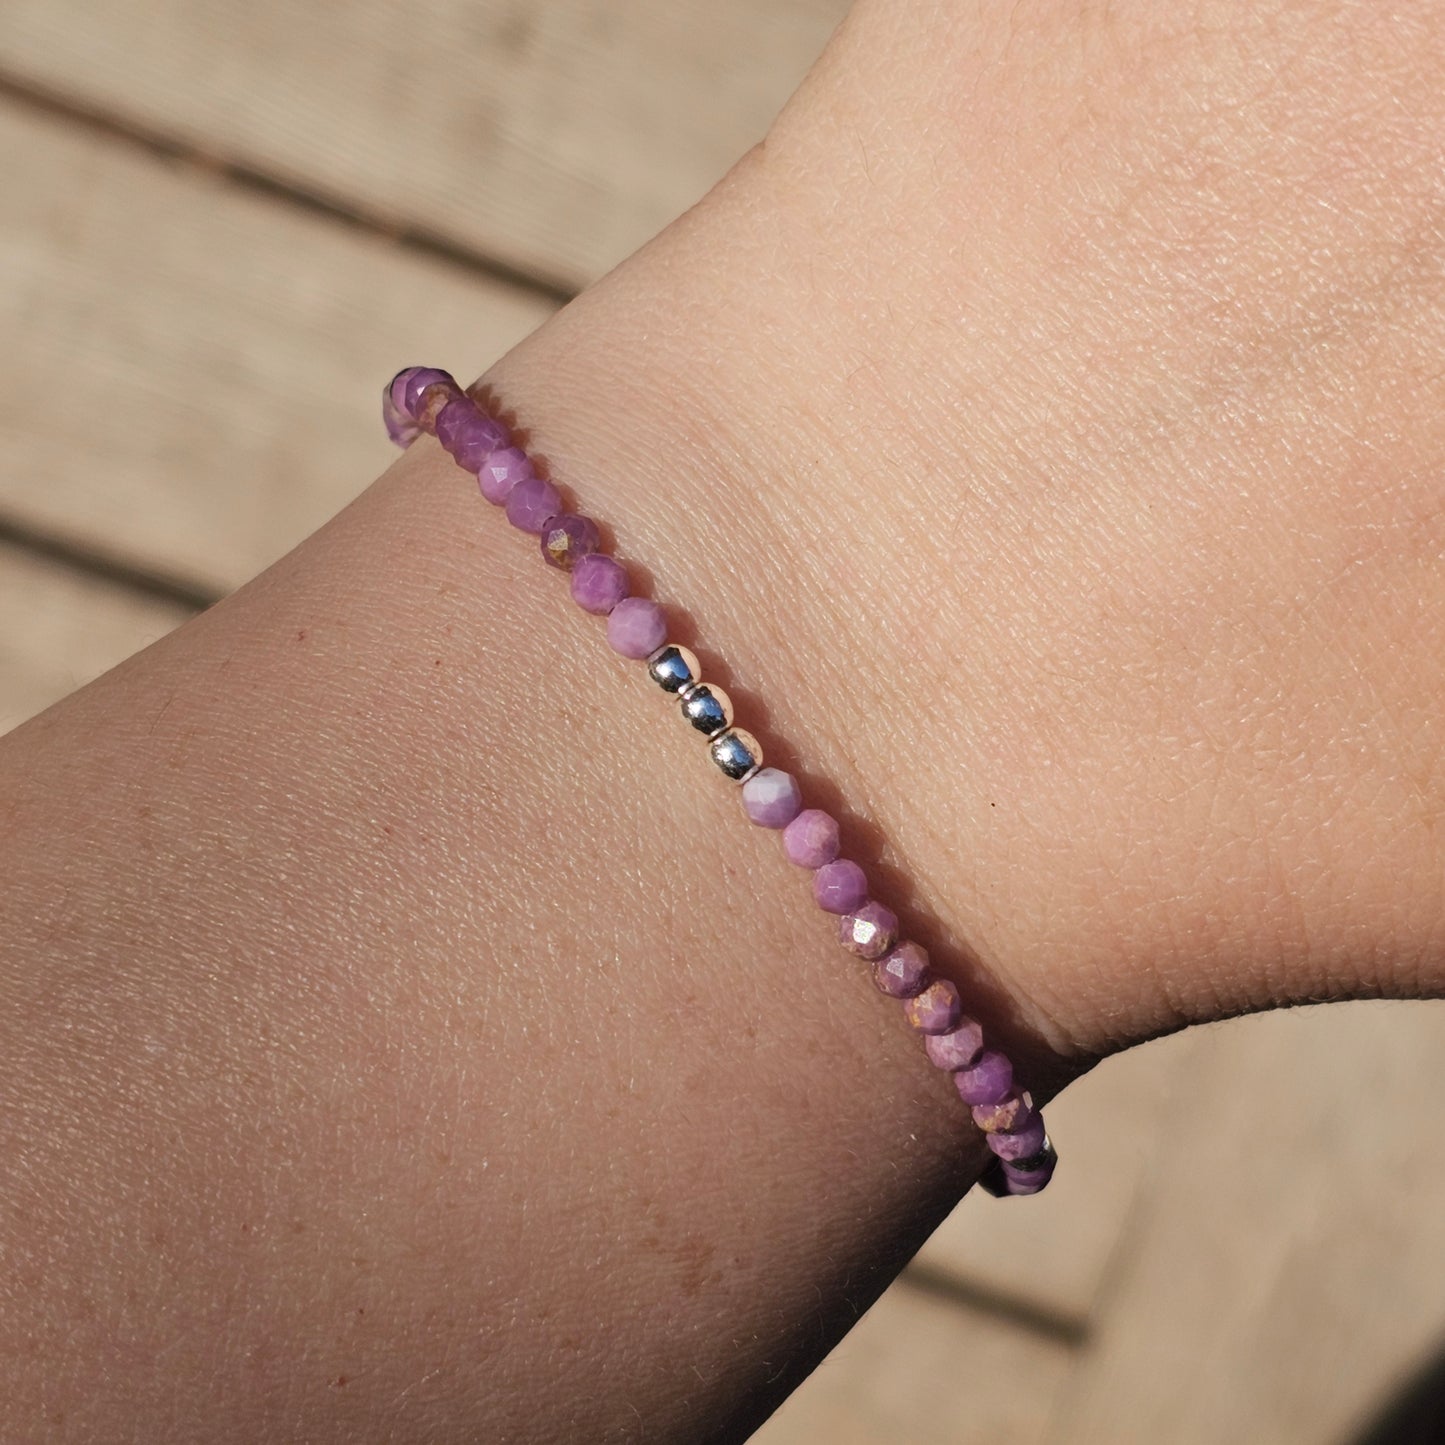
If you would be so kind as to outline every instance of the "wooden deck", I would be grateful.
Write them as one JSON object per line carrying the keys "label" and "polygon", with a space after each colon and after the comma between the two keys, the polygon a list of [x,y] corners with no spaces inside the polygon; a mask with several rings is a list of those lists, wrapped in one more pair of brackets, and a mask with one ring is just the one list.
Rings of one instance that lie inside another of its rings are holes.
{"label": "wooden deck", "polygon": [[[400,359],[495,356],[700,195],[761,132],[844,12],[842,0],[481,0],[296,6],[277,0],[7,0],[0,8],[0,327],[0,730],[43,708],[257,572],[332,513],[389,459],[373,406],[379,382]],[[1445,1093],[1445,1009],[1378,1003],[1220,1025],[1113,1060],[1062,1098],[1050,1119],[1068,1161],[1050,1195],[1019,1206],[970,1197],[833,1357],[757,1437],[765,1445],[925,1442],[1084,1445],[1445,1441],[1445,1420],[1376,1428],[1410,1383],[1439,1371],[1445,1337],[1445,1175],[1437,1116]]]}

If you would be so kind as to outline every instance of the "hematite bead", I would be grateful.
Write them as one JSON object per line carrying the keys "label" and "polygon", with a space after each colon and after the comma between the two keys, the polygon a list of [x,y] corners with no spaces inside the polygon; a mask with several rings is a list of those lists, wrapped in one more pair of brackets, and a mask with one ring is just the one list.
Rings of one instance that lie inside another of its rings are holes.
{"label": "hematite bead", "polygon": [[649,675],[666,692],[678,694],[700,682],[700,665],[696,656],[689,648],[668,642],[655,651],[647,660]]}
{"label": "hematite bead", "polygon": [[733,708],[730,700],[722,689],[712,684],[699,683],[688,688],[681,696],[681,711],[693,727],[707,736],[712,737],[730,727],[733,720]]}
{"label": "hematite bead", "polygon": [[712,738],[709,745],[710,754],[722,771],[730,778],[740,781],[744,780],[762,764],[762,749],[753,735],[742,729],[730,727]]}

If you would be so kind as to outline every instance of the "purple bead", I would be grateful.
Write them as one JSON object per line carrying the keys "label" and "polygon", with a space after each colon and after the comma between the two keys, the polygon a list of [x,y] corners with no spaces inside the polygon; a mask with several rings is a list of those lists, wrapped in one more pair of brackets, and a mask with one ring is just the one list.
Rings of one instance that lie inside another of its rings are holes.
{"label": "purple bead", "polygon": [[515,527],[526,532],[540,533],[547,520],[562,510],[562,498],[557,488],[548,481],[533,476],[518,481],[508,494],[505,504],[507,519]]}
{"label": "purple bead", "polygon": [[1032,1168],[1019,1166],[1031,1164],[1031,1160],[1023,1160],[1016,1164],[1011,1161],[1002,1161],[1002,1169],[1008,1193],[1012,1195],[1030,1195],[1041,1191],[1050,1181],[1057,1163],[1057,1156],[1050,1153],[1041,1161],[1034,1164]]}
{"label": "purple bead", "polygon": [[926,1036],[925,1050],[931,1062],[937,1067],[949,1072],[955,1072],[973,1066],[983,1049],[983,1031],[976,1021],[964,1017],[951,1032]]}
{"label": "purple bead", "polygon": [[1006,1097],[997,1103],[973,1106],[972,1113],[974,1123],[986,1133],[1011,1132],[1023,1128],[1036,1114],[1029,1095],[1015,1087],[1011,1089]]}
{"label": "purple bead", "polygon": [[439,384],[447,386],[454,391],[460,391],[455,379],[444,370],[424,367],[411,367],[399,372],[391,384],[391,394],[397,409],[410,420],[417,421],[423,394],[428,386]]}
{"label": "purple bead", "polygon": [[859,908],[841,918],[839,924],[839,939],[843,948],[859,957],[876,961],[891,949],[897,938],[897,919],[895,914],[882,904],[870,899]]}
{"label": "purple bead", "polygon": [[468,397],[462,395],[454,398],[443,407],[436,420],[435,435],[442,446],[464,470],[476,473],[491,454],[506,445],[509,435],[503,425],[479,409]]}
{"label": "purple bead", "polygon": [[920,945],[909,940],[897,946],[877,961],[874,966],[874,981],[878,989],[888,996],[900,999],[914,998],[929,982],[928,954]]}
{"label": "purple bead", "polygon": [[630,588],[625,568],[612,557],[594,552],[580,558],[572,570],[570,586],[572,597],[583,610],[596,615],[607,615],[629,594]]}
{"label": "purple bead", "polygon": [[629,596],[618,602],[607,616],[607,633],[609,644],[621,655],[635,659],[645,659],[666,641],[666,624],[664,615],[658,604],[649,599]]}
{"label": "purple bead", "polygon": [[974,1106],[999,1103],[1007,1098],[1013,1086],[1013,1070],[1009,1059],[998,1050],[986,1050],[970,1068],[953,1075],[959,1093],[965,1103]]}
{"label": "purple bead", "polygon": [[1046,1137],[1045,1127],[1041,1116],[1030,1109],[1028,1118],[1015,1130],[991,1132],[988,1136],[988,1147],[1000,1158],[1007,1161],[1030,1159],[1043,1149]]}
{"label": "purple bead", "polygon": [[795,778],[785,770],[766,766],[754,774],[743,783],[741,791],[744,808],[752,822],[760,826],[776,829],[785,828],[799,816],[801,808],[801,793]]}
{"label": "purple bead", "polygon": [[837,859],[820,866],[814,876],[814,895],[818,906],[828,912],[836,914],[850,913],[860,907],[867,897],[867,879],[861,867],[850,860]]}
{"label": "purple bead", "polygon": [[905,1017],[914,1028],[925,1035],[944,1034],[951,1032],[956,1028],[962,1016],[959,996],[954,985],[946,980],[935,980],[914,997],[906,1001],[904,1007]]}
{"label": "purple bead", "polygon": [[821,809],[805,809],[786,825],[783,836],[784,851],[789,860],[799,866],[816,869],[833,862],[837,858],[840,845],[838,824],[831,815]]}
{"label": "purple bead", "polygon": [[383,390],[382,413],[389,439],[398,446],[406,449],[420,434],[420,428],[400,410],[393,397],[393,386],[389,383]]}
{"label": "purple bead", "polygon": [[540,543],[543,557],[551,566],[570,571],[581,558],[595,552],[600,543],[600,534],[596,523],[584,515],[561,513],[547,519],[541,528]]}
{"label": "purple bead", "polygon": [[[489,455],[477,468],[479,487],[484,498],[493,504],[500,505],[508,501],[512,492],[520,482],[532,479],[535,475],[531,460],[524,451],[514,446],[503,446]],[[550,510],[554,512],[560,509],[560,503]]]}

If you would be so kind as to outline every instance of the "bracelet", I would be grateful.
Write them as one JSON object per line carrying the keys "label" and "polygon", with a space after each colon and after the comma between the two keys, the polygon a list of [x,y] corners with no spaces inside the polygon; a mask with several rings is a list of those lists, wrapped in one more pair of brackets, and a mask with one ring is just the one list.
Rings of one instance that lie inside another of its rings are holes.
{"label": "bracelet", "polygon": [[744,809],[754,824],[780,831],[787,859],[812,871],[813,895],[820,909],[837,916],[840,943],[847,951],[871,963],[875,986],[886,995],[903,1001],[906,1020],[921,1036],[931,1063],[949,1073],[994,1155],[980,1183],[995,1196],[1034,1194],[1047,1186],[1058,1160],[1030,1095],[1014,1084],[1012,1063],[1002,1051],[985,1046],[981,1025],[963,1014],[956,985],[933,976],[926,951],[918,943],[899,939],[896,914],[869,896],[866,875],[857,863],[839,856],[839,824],[828,812],[803,806],[798,783],[790,773],[762,765],[762,750],[753,735],[733,724],[733,708],[722,688],[703,682],[694,652],[667,639],[666,617],[656,601],[633,595],[625,567],[602,551],[596,522],[567,509],[556,485],[536,475],[531,460],[507,429],[445,371],[414,366],[401,371],[383,391],[383,415],[390,438],[404,449],[424,432],[433,435],[460,467],[476,477],[483,497],[504,509],[512,526],[539,536],[542,555],[549,564],[570,574],[571,596],[584,611],[605,617],[608,642],[621,656],[642,661],[655,684],[679,699],[684,718],[707,738],[710,755],[725,775],[740,783]]}

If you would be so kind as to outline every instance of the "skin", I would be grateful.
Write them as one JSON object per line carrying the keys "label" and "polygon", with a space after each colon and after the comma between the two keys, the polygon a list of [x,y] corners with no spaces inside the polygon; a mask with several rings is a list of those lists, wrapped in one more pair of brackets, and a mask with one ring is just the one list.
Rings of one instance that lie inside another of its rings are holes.
{"label": "skin", "polygon": [[[1445,298],[1445,13],[1425,3],[955,5],[863,0],[769,135],[707,199],[488,372],[489,392],[657,594],[775,761],[845,820],[845,845],[1045,1096],[1110,1051],[1195,1021],[1307,999],[1441,993],[1441,743]],[[947,1082],[837,950],[805,887],[640,676],[430,441],[421,442],[334,522],[236,596],[0,742],[0,1177],[1,1424],[17,1440],[740,1440],[871,1300],[973,1179],[982,1151]]]}

